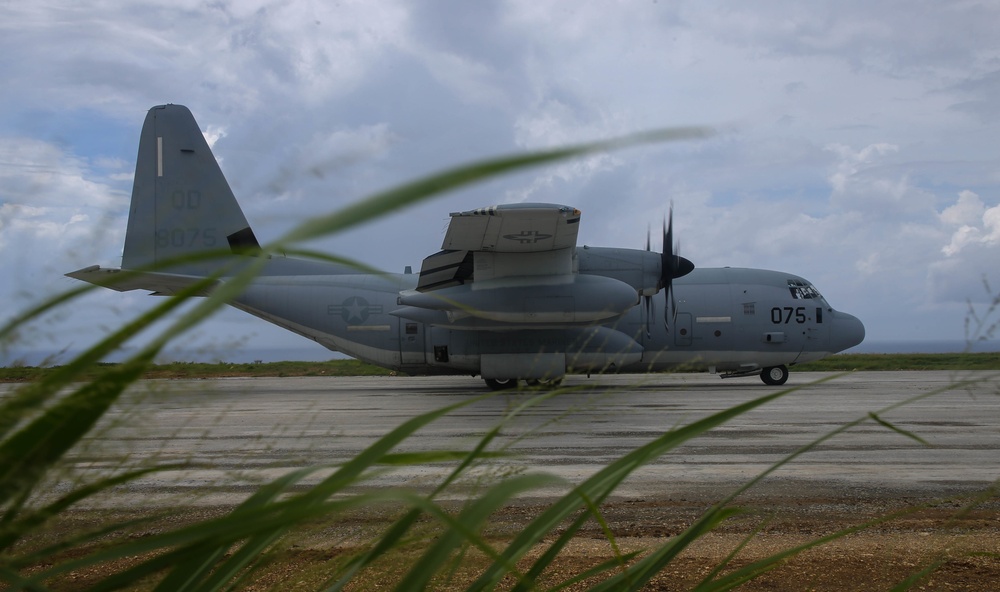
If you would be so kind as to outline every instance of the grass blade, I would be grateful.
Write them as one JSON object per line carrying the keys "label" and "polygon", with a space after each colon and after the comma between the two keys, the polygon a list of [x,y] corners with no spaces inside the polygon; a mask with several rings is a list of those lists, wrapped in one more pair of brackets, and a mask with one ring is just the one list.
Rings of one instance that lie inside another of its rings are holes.
{"label": "grass blade", "polygon": [[[77,442],[99,419],[130,383],[138,378],[150,360],[146,358],[135,360],[109,371],[101,381],[87,384],[49,410],[11,437],[0,443],[0,507],[16,496],[24,498],[23,493],[30,490],[50,466]],[[8,521],[19,508],[21,504],[15,504],[7,510],[3,521]]]}
{"label": "grass blade", "polygon": [[79,488],[60,498],[45,507],[19,517],[16,521],[5,523],[0,531],[0,552],[5,551],[23,536],[47,522],[51,518],[66,510],[71,506],[87,498],[111,488],[137,479],[154,472],[159,472],[181,468],[182,465],[167,465],[136,470],[113,476]]}
{"label": "grass blade", "polygon": [[[760,397],[717,413],[682,427],[670,431],[603,468],[553,504],[530,524],[524,531],[509,544],[503,555],[504,564],[513,564],[547,533],[590,500],[600,504],[624,479],[638,468],[690,439],[749,411],[794,391],[802,387],[796,387]],[[495,587],[503,575],[503,564],[496,563],[486,570],[479,579],[470,586],[468,590],[480,590]],[[569,537],[573,534],[568,531],[562,537]]]}
{"label": "grass blade", "polygon": [[693,524],[680,534],[637,563],[592,588],[590,592],[603,592],[609,590],[638,590],[647,583],[679,554],[691,544],[729,518],[743,512],[742,510],[735,508],[714,507],[706,512]]}
{"label": "grass blade", "polygon": [[897,433],[915,441],[920,444],[931,448],[931,444],[914,433],[910,432],[882,419],[874,412],[868,413],[868,417],[872,419],[881,425]]}
{"label": "grass blade", "polygon": [[476,532],[486,519],[504,503],[519,494],[535,489],[565,483],[562,479],[549,475],[539,475],[535,474],[509,478],[496,485],[465,508],[455,520],[448,518],[448,528],[416,563],[401,581],[396,590],[409,590],[424,589],[458,545],[464,541],[482,549],[489,547]]}

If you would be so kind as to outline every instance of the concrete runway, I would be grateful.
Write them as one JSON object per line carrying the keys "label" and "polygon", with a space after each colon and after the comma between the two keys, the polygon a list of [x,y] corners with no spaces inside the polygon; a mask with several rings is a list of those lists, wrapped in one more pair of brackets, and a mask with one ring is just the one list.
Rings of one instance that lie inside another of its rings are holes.
{"label": "concrete runway", "polygon": [[[189,462],[190,468],[151,475],[121,489],[100,504],[229,504],[241,501],[256,484],[305,466],[338,464],[350,458],[379,437],[413,416],[486,393],[481,380],[465,377],[324,378],[320,377],[155,381],[139,382],[85,443],[69,455],[75,473],[88,478],[114,470],[156,463]],[[806,496],[864,489],[867,495],[937,498],[984,488],[1000,476],[1000,374],[991,380],[943,392],[881,415],[883,419],[930,442],[929,448],[870,420],[839,435],[781,469],[751,491],[748,496]],[[578,483],[607,463],[675,427],[776,390],[753,379],[722,380],[707,373],[643,376],[568,377],[564,386],[580,388],[532,407],[504,427],[498,443],[516,456],[491,462],[473,473],[487,478],[513,471],[542,470]],[[794,392],[690,441],[634,474],[617,493],[626,497],[687,499],[719,498],[786,455],[843,424],[916,395],[930,393],[973,375],[942,372],[859,372]],[[426,427],[404,443],[400,450],[468,449],[511,408],[533,396],[529,393],[507,392],[471,404]],[[451,469],[446,465],[401,469],[370,480],[372,486],[399,485],[427,490]],[[828,375],[793,372],[788,386],[803,385]],[[306,482],[314,482],[331,471],[323,470]],[[557,489],[536,496],[556,495]]]}

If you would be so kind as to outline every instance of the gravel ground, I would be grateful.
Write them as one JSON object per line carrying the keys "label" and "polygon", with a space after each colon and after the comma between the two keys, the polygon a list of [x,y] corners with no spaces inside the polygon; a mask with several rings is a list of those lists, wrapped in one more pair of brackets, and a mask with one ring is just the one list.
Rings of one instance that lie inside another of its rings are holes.
{"label": "gravel ground", "polygon": [[[835,491],[826,496],[775,495],[765,490],[736,504],[749,512],[726,522],[693,544],[656,576],[646,590],[685,590],[694,586],[730,554],[749,534],[759,531],[730,564],[733,568],[836,532],[908,508],[908,513],[804,552],[738,588],[747,591],[800,590],[888,590],[936,561],[941,565],[913,585],[914,590],[1000,590],[1000,499],[993,496],[970,510],[963,509],[969,498],[945,500],[922,499],[899,491],[855,489],[851,492]],[[318,590],[331,563],[357,550],[386,524],[393,512],[371,510],[310,527],[288,539],[285,546],[245,589],[252,590]],[[610,500],[601,509],[621,552],[658,547],[689,526],[712,502],[695,494],[679,498]],[[549,586],[613,556],[612,546],[593,520],[573,540],[541,582]],[[488,539],[499,548],[545,507],[544,500],[525,500],[496,513],[486,530]],[[362,574],[350,589],[363,590],[381,589],[399,581],[402,562],[416,558],[421,546],[417,542],[411,551]],[[136,510],[85,510],[65,514],[56,530],[106,524],[115,518],[135,518]],[[179,510],[133,536],[155,533],[190,521],[222,514],[224,508],[200,507]],[[121,561],[100,569],[78,572],[55,583],[58,590],[82,590],[97,577],[129,564]],[[461,589],[484,563],[472,555],[451,583],[440,583],[438,589]]]}

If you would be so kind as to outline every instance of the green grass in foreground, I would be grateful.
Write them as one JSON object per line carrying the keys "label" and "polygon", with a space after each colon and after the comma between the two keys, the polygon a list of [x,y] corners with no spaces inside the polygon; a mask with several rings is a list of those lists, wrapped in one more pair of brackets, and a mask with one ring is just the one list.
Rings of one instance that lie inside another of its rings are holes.
{"label": "green grass in foreground", "polygon": [[[300,362],[288,361],[268,363],[189,363],[181,362],[153,365],[142,376],[146,379],[180,379],[234,377],[355,376],[393,376],[392,371],[354,360],[333,360],[325,362]],[[905,370],[1000,370],[1000,352],[986,353],[910,354],[838,354],[820,361],[795,366],[793,371],[848,371],[855,370],[878,371]],[[7,368],[0,368],[0,382],[26,382],[35,380],[51,372],[53,368],[16,366]],[[101,364],[91,370],[95,376],[102,368],[108,368],[111,364]]]}

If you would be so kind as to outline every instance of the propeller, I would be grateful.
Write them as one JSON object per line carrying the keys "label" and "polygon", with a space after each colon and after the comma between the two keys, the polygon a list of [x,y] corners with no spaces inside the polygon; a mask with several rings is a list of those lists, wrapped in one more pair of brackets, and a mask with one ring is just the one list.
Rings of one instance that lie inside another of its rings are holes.
{"label": "propeller", "polygon": [[[669,333],[671,323],[676,321],[677,310],[676,303],[676,297],[673,291],[673,280],[689,274],[695,267],[691,261],[679,255],[679,244],[674,244],[672,224],[672,214],[673,206],[671,205],[668,216],[668,220],[664,221],[663,230],[663,251],[661,255],[661,271],[657,286],[657,291],[664,290],[664,327]],[[651,311],[651,296],[644,296],[647,322],[647,336],[650,336],[649,322]],[[646,251],[651,251],[650,236],[651,232],[647,231]]]}

